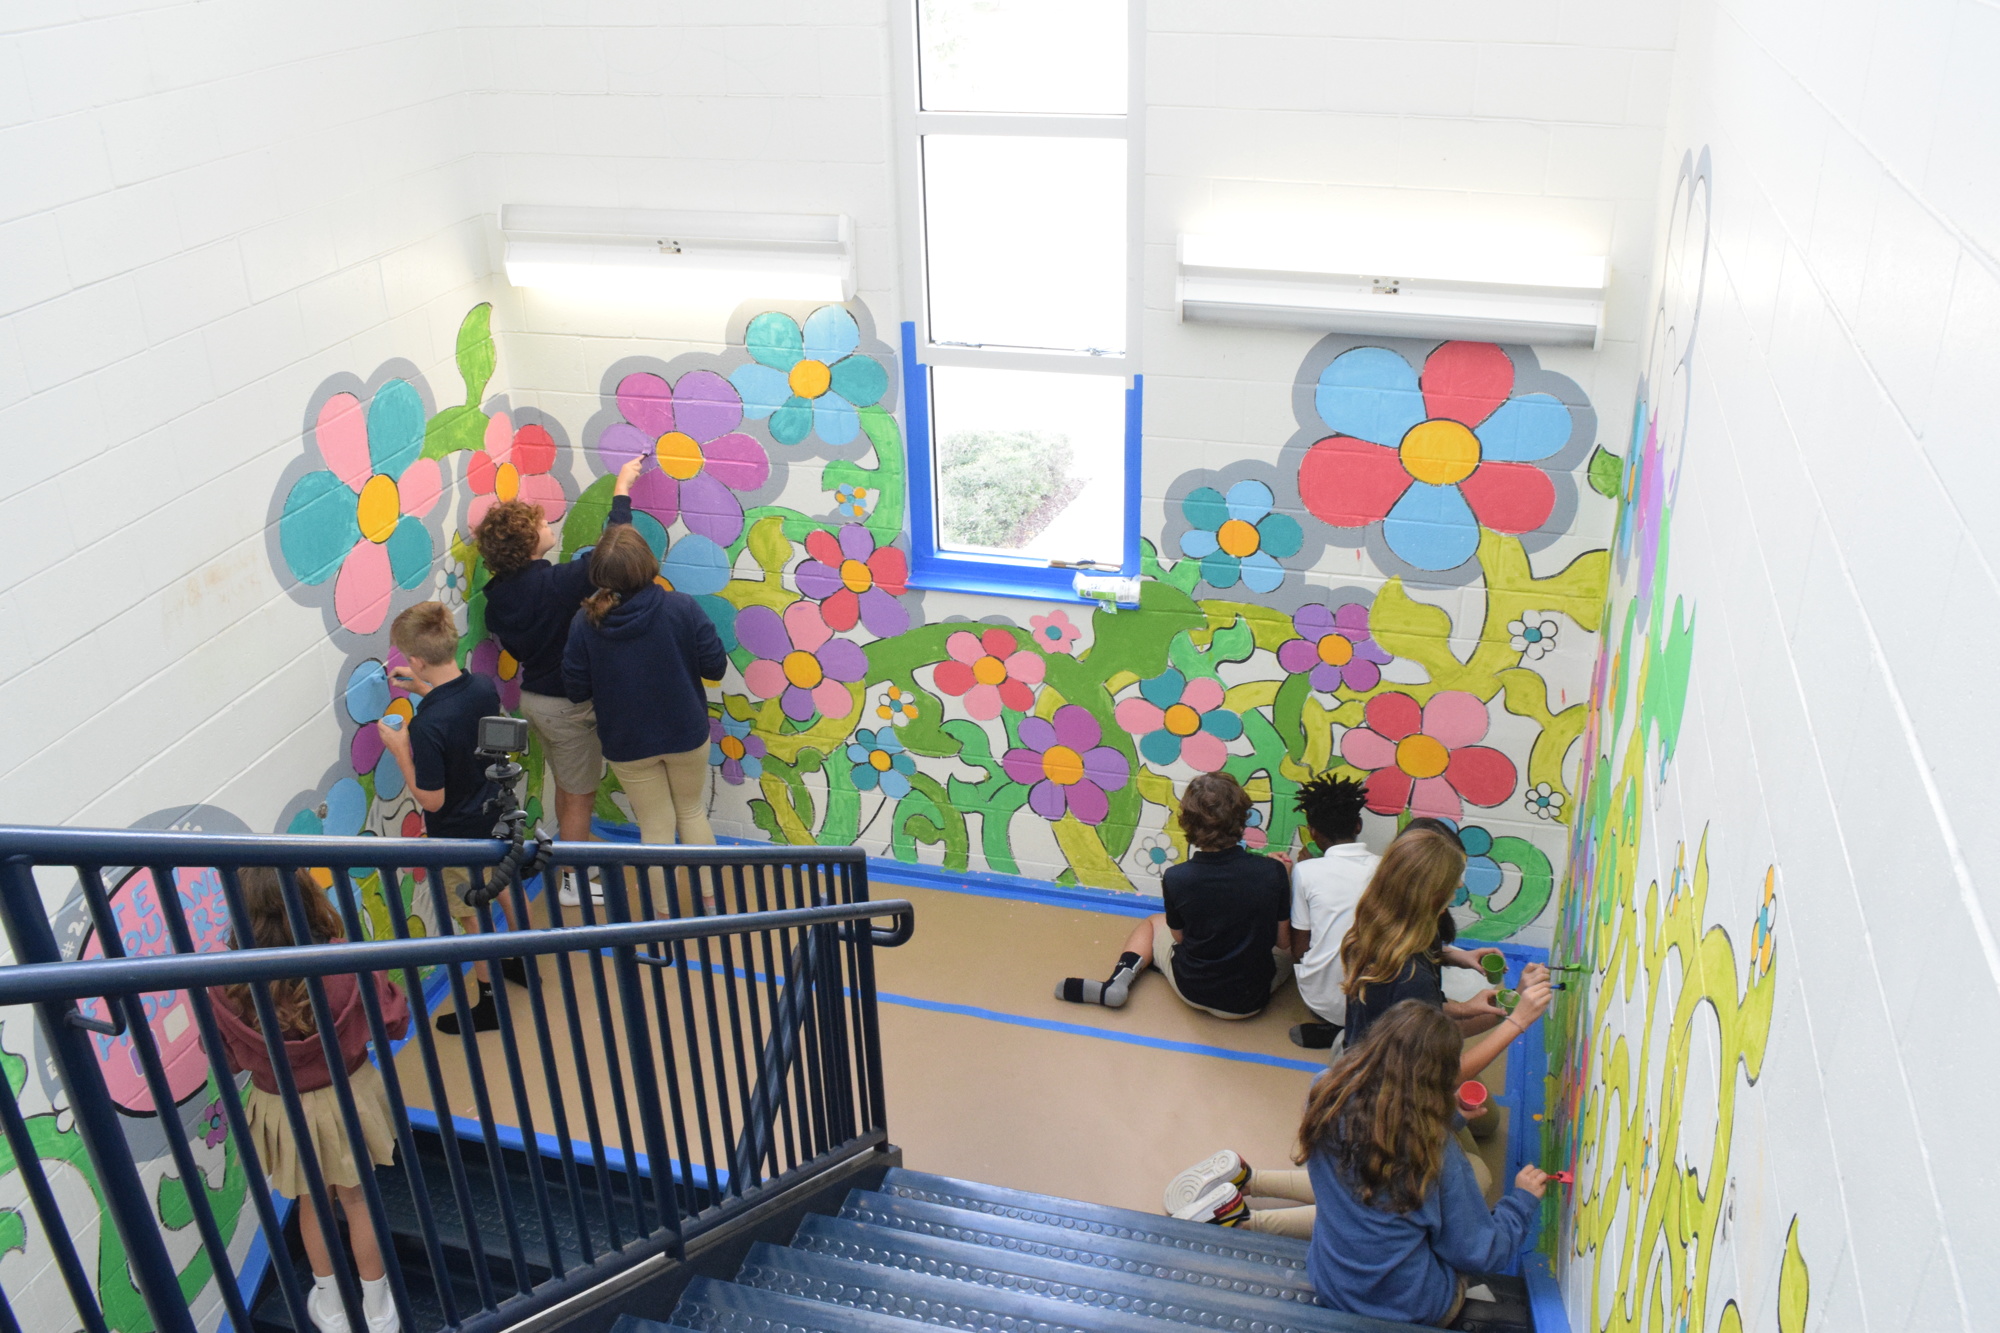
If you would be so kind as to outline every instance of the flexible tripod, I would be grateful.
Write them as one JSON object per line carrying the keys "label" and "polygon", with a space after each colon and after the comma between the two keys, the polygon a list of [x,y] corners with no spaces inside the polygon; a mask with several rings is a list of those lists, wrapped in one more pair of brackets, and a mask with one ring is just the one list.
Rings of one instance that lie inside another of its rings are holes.
{"label": "flexible tripod", "polygon": [[498,792],[485,803],[484,811],[498,815],[492,836],[511,844],[481,888],[469,883],[461,895],[465,905],[478,909],[495,901],[508,884],[519,884],[549,869],[553,854],[553,840],[536,828],[530,845],[527,813],[521,806],[514,790],[524,771],[507,751],[478,750],[479,757],[495,760],[486,770],[486,777],[497,784]]}

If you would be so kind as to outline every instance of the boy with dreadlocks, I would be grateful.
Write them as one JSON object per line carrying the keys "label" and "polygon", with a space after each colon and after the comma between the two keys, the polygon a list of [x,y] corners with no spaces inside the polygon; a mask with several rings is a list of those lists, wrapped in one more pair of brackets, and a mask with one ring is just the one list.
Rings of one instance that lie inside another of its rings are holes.
{"label": "boy with dreadlocks", "polygon": [[1363,782],[1324,774],[1301,785],[1296,804],[1322,856],[1296,864],[1292,873],[1292,951],[1299,960],[1295,971],[1302,1000],[1322,1021],[1295,1025],[1289,1030],[1292,1042],[1310,1049],[1330,1049],[1342,1029],[1346,1007],[1340,951],[1342,941],[1353,921],[1355,908],[1380,859],[1360,842],[1365,794]]}

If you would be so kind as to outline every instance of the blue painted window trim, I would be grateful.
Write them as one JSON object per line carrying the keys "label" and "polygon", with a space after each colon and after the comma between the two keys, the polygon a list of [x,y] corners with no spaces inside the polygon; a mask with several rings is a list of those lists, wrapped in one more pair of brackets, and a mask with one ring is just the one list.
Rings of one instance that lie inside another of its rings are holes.
{"label": "blue painted window trim", "polygon": [[[938,551],[930,421],[928,366],[917,359],[915,323],[903,322],[901,332],[911,550],[911,585],[920,588],[1072,602],[1088,602],[1075,594],[1072,570],[1052,568],[1041,562],[1001,557],[976,557]],[[1135,375],[1126,393],[1124,535],[1121,575],[1135,578],[1140,572],[1139,534],[1143,377]]]}

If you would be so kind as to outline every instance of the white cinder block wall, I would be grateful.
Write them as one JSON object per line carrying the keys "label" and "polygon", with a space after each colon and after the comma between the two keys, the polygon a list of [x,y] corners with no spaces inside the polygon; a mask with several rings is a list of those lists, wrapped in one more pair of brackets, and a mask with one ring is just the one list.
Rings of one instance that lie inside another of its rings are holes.
{"label": "white cinder block wall", "polygon": [[[1636,885],[1674,883],[1677,843],[1691,868],[1705,831],[1710,882],[1707,922],[1728,931],[1740,966],[1748,960],[1768,869],[1775,867],[1775,998],[1761,1078],[1715,1060],[1715,1023],[1699,1020],[1686,1114],[1712,1117],[1717,1077],[1740,1084],[1730,1181],[1710,1178],[1703,1152],[1656,1168],[1694,1167],[1703,1193],[1724,1188],[1735,1203],[1706,1291],[1708,1328],[1735,1297],[1746,1328],[1829,1331],[1991,1328],[2000,1294],[2000,1197],[1986,1141],[2000,1063],[1989,1015],[2000,987],[2000,834],[1987,810],[2000,723],[1987,699],[2000,651],[2000,473],[1990,392],[2000,347],[2000,112],[1991,71],[2000,60],[2000,11],[1972,0],[1864,0],[1827,8],[1743,0],[1694,0],[1685,14],[1665,157],[1668,188],[1683,151],[1711,156],[1713,217],[1664,595],[1686,599],[1696,626],[1687,718],[1668,777],[1648,776],[1642,799],[1652,821]],[[1652,1292],[1665,1256],[1644,1236],[1622,1272],[1615,1256],[1572,1260],[1566,1291],[1574,1326],[1596,1327]],[[1596,1053],[1619,1037],[1646,1046],[1643,999],[1652,984],[1679,990],[1685,972],[1660,973],[1612,1003]],[[1793,1222],[1811,1288],[1802,1323],[1781,1322],[1782,1254]]]}
{"label": "white cinder block wall", "polygon": [[451,347],[459,316],[480,297],[487,252],[466,184],[473,160],[462,117],[462,41],[451,4],[367,1],[333,10],[236,0],[156,5],[15,4],[0,19],[0,392],[0,717],[0,819],[117,826],[168,808],[211,802],[258,830],[272,828],[288,798],[316,783],[342,742],[332,711],[340,655],[317,610],[298,605],[281,588],[264,540],[283,468],[299,456],[307,401],[324,378],[344,370],[365,378],[393,357],[412,364],[455,402]]}

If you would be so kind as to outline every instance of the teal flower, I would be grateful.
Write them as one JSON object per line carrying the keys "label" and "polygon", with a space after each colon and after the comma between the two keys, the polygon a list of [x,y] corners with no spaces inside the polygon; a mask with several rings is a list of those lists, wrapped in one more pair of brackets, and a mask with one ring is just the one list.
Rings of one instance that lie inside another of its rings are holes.
{"label": "teal flower", "polygon": [[847,756],[853,764],[852,777],[856,788],[863,791],[880,789],[884,796],[897,800],[911,792],[909,776],[917,771],[916,759],[906,751],[892,727],[885,727],[873,731],[862,729],[855,732],[856,742],[847,747]]}
{"label": "teal flower", "polygon": [[1274,498],[1269,488],[1259,481],[1245,480],[1232,485],[1226,495],[1209,486],[1196,489],[1181,502],[1190,530],[1180,538],[1182,555],[1200,560],[1203,579],[1218,590],[1233,587],[1240,581],[1257,593],[1271,593],[1281,585],[1285,572],[1278,560],[1298,554],[1303,544],[1303,530],[1298,522],[1286,514],[1273,512]]}
{"label": "teal flower", "polygon": [[765,312],[752,319],[746,331],[746,344],[753,361],[732,372],[730,381],[742,398],[745,415],[754,419],[769,418],[772,438],[785,445],[797,445],[813,432],[829,445],[845,445],[860,432],[857,409],[877,403],[888,389],[888,373],[876,359],[856,352],[860,333],[852,315],[840,306],[824,306],[811,313],[802,329],[791,317],[779,312]]}

